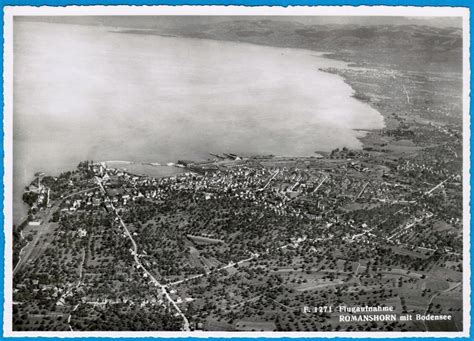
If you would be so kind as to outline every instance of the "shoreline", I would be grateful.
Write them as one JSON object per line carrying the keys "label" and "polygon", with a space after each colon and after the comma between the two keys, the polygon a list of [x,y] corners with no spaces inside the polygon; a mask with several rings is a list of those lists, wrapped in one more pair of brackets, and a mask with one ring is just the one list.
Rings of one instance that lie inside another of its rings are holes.
{"label": "shoreline", "polygon": [[[320,51],[312,49],[283,46],[276,44],[271,45],[263,43],[234,40],[214,39],[208,38],[181,36],[171,36],[162,34],[152,29],[138,34],[160,36],[164,38],[173,38],[194,39],[216,42],[225,42],[233,44],[242,44],[254,46],[273,48],[279,48],[295,50],[300,50],[309,52],[317,58],[321,58],[342,64],[338,67],[330,67],[336,70],[332,72],[326,69],[319,68],[319,71],[332,74],[340,78],[353,92],[352,97],[359,102],[366,105],[377,112],[381,117],[383,121],[383,127],[375,129],[354,128],[350,130],[364,134],[361,136],[354,136],[360,143],[360,147],[350,149],[359,150],[364,150],[364,148],[378,148],[386,142],[381,133],[384,129],[393,129],[398,127],[399,123],[390,118],[390,114],[384,106],[387,100],[375,103],[369,99],[365,100],[357,98],[357,94],[369,96],[354,84],[354,79],[342,73],[348,70],[363,71],[368,69],[366,68],[376,69],[380,66],[376,64],[372,65],[368,63],[352,62],[343,59],[343,56],[339,55],[334,51]],[[138,165],[154,167],[176,167],[166,164],[166,165],[156,162],[117,160],[107,160],[101,162],[112,163],[121,163],[125,165]],[[127,30],[127,32],[120,31],[111,33],[133,34],[134,29],[111,27],[113,29]],[[196,162],[205,162],[207,159],[197,159]],[[95,27],[95,25],[79,25],[77,26]],[[57,25],[66,25],[61,23],[47,23]],[[294,158],[298,158],[301,156],[287,156]],[[176,160],[169,163],[174,163],[178,160]]]}

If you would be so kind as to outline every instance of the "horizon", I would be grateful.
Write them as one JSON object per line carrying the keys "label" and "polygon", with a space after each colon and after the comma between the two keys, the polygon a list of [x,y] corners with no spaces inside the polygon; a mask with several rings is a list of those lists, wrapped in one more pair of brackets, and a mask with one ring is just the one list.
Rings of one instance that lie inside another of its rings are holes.
{"label": "horizon", "polygon": [[[141,15],[90,15],[68,16],[52,16],[15,16],[13,20],[26,21],[36,21],[52,23],[89,25],[114,26],[110,24],[122,21],[123,27],[145,28],[180,27],[199,25],[209,25],[229,22],[246,21],[250,22],[266,20],[270,21],[291,23],[307,26],[422,26],[447,29],[449,28],[462,29],[462,17],[449,16],[443,17],[399,16],[329,16],[325,15],[317,16],[273,16],[263,15],[259,16],[255,15],[244,16],[240,15],[234,16],[207,16]],[[142,24],[144,27],[137,27],[137,24]],[[131,19],[140,18],[139,22]],[[155,27],[150,27],[151,24],[159,26]]]}

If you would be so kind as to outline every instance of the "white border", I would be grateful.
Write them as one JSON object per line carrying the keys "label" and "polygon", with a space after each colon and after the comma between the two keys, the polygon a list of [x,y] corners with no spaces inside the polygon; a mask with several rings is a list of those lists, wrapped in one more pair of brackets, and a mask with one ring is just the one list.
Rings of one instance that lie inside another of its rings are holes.
{"label": "white border", "polygon": [[[368,338],[438,337],[468,337],[470,328],[470,209],[469,205],[470,191],[470,123],[469,111],[470,103],[469,26],[469,8],[441,7],[348,6],[324,6],[256,7],[234,6],[79,6],[53,7],[5,6],[4,11],[4,165],[4,202],[5,266],[4,289],[5,293],[3,331],[6,337],[162,337],[171,338],[194,337],[202,338],[206,337],[271,338],[287,337],[294,338],[308,337],[331,338],[335,337]],[[13,17],[20,15],[36,16],[51,15],[71,16],[88,15],[203,15],[222,16],[237,15],[244,16],[255,15],[278,16],[290,15],[351,16],[376,16],[463,17],[463,194],[463,306],[463,332],[457,332],[253,332],[91,332],[12,332],[12,261],[12,229],[12,167],[13,65]]]}

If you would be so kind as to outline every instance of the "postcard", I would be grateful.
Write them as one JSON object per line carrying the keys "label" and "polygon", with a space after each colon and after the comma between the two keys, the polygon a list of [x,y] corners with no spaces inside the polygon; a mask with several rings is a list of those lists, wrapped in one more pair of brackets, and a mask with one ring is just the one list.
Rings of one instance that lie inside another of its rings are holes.
{"label": "postcard", "polygon": [[201,6],[11,6],[4,9],[4,215],[5,249],[3,335],[9,337],[355,337],[466,337],[470,329],[470,222],[469,9],[453,7],[341,7],[337,6],[293,7]]}

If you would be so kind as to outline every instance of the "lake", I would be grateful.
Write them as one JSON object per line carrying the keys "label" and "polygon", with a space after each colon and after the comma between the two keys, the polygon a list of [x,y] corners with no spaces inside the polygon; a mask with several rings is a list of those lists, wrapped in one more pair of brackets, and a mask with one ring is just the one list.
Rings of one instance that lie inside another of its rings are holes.
{"label": "lake", "polygon": [[317,68],[344,67],[345,63],[323,58],[320,53],[308,50],[277,48],[240,43],[114,32],[112,28],[44,23],[16,22],[14,26],[14,216],[17,220],[24,212],[21,203],[21,193],[36,171],[43,171],[53,175],[76,166],[82,160],[123,160],[166,163],[182,159],[208,159],[209,153],[266,154],[293,156],[313,155],[316,150],[327,151],[338,147],[361,148],[355,129],[373,129],[383,127],[383,118],[376,110],[352,98],[353,90],[338,76],[322,72]]}

